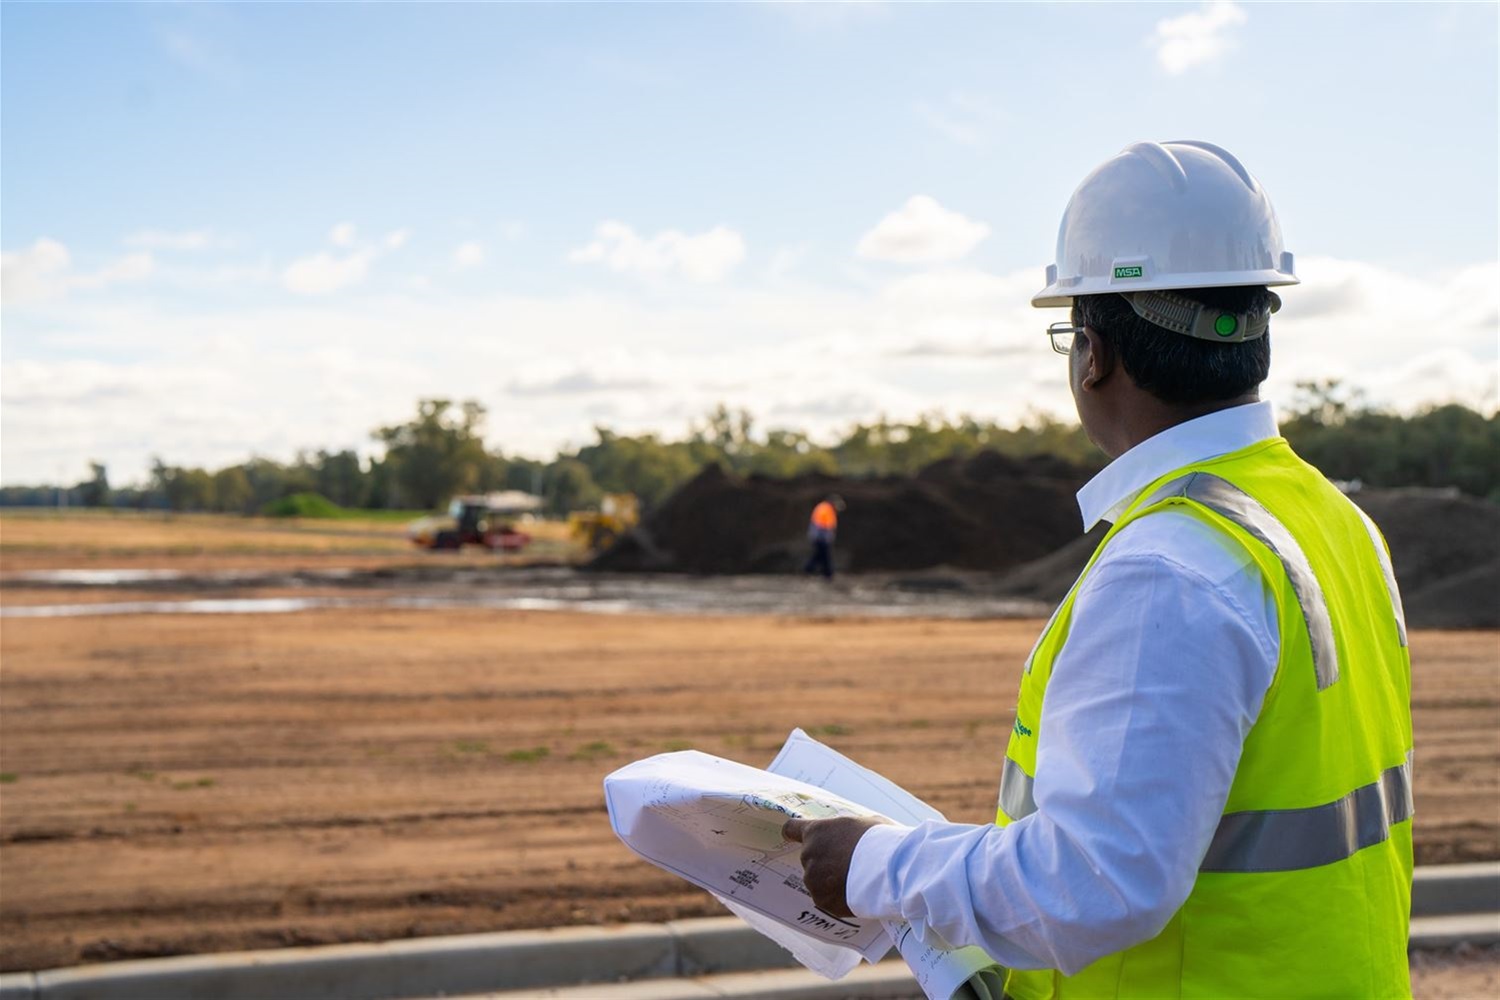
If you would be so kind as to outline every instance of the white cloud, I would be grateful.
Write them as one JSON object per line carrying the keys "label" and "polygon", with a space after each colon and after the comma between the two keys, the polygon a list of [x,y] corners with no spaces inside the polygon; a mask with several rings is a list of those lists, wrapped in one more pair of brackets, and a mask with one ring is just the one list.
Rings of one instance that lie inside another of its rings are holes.
{"label": "white cloud", "polygon": [[1196,10],[1159,21],[1147,42],[1155,49],[1159,64],[1168,74],[1177,75],[1213,60],[1229,51],[1234,45],[1229,32],[1247,21],[1248,17],[1243,8],[1230,0],[1210,0]]}
{"label": "white cloud", "polygon": [[135,252],[109,263],[93,274],[76,276],[73,280],[74,287],[89,288],[100,288],[114,283],[140,281],[151,275],[155,269],[155,261],[151,254],[146,252]]}
{"label": "white cloud", "polygon": [[340,258],[324,251],[295,261],[284,270],[282,277],[284,287],[293,292],[305,295],[325,294],[357,284],[364,281],[374,254],[366,249]]}
{"label": "white cloud", "polygon": [[787,277],[801,265],[807,256],[808,248],[804,243],[796,245],[779,247],[774,253],[766,269],[766,276],[773,280],[779,280]]}
{"label": "white cloud", "polygon": [[[882,414],[901,421],[931,411],[1011,422],[1032,411],[1071,416],[1064,361],[1049,350],[1041,329],[1062,313],[1028,306],[1038,278],[1031,269],[1005,274],[956,266],[892,277],[871,290],[770,282],[709,285],[692,296],[651,297],[624,293],[540,296],[397,293],[398,279],[357,298],[247,301],[229,309],[147,298],[112,302],[101,292],[7,313],[0,385],[6,482],[54,479],[60,462],[84,475],[87,458],[102,458],[120,483],[142,475],[153,452],[171,463],[217,467],[257,453],[288,461],[299,447],[368,447],[368,430],[408,418],[418,397],[474,398],[489,407],[490,444],[511,454],[550,455],[559,445],[591,441],[596,420],[624,433],[680,434],[718,402],[750,410],[762,426],[796,427],[823,439]],[[1266,397],[1286,405],[1298,379],[1338,377],[1364,390],[1371,404],[1407,408],[1448,400],[1494,407],[1500,298],[1493,261],[1429,279],[1362,262],[1311,257],[1297,260],[1305,285],[1283,290],[1286,307],[1273,319],[1274,363]],[[70,274],[57,245],[29,257]],[[435,354],[421,331],[443,330],[444,350]],[[1325,287],[1339,290],[1320,305],[1313,299]]]}
{"label": "white cloud", "polygon": [[526,374],[508,383],[506,392],[516,396],[588,395],[626,391],[638,392],[660,388],[662,383],[643,373],[622,371],[620,365],[611,365],[607,371],[601,371],[596,367],[573,367],[559,373]]}
{"label": "white cloud", "polygon": [[455,267],[462,269],[472,268],[482,264],[485,258],[485,247],[478,241],[466,241],[455,248],[452,254],[452,261]]}
{"label": "white cloud", "polygon": [[361,244],[354,222],[344,222],[334,225],[328,235],[328,241],[341,250],[351,251],[341,255],[332,252],[322,251],[296,259],[282,271],[282,285],[296,294],[313,295],[326,294],[356,285],[364,281],[373,262],[381,255],[401,248],[409,239],[410,231],[404,228],[391,231],[378,242]]}
{"label": "white cloud", "polygon": [[64,298],[71,290],[95,290],[118,284],[139,281],[148,277],[155,271],[155,261],[150,253],[136,252],[108,262],[94,272],[75,272],[72,267],[72,257],[65,245],[56,240],[42,237],[26,250],[0,254],[0,282],[3,286],[4,301],[8,305],[20,305]]}
{"label": "white cloud", "polygon": [[1270,393],[1289,402],[1297,380],[1337,378],[1363,390],[1371,404],[1408,410],[1426,402],[1455,400],[1474,406],[1494,408],[1500,355],[1500,283],[1495,262],[1464,268],[1440,279],[1418,277],[1368,263],[1312,256],[1297,260],[1302,285],[1278,290],[1285,305],[1272,321],[1274,344]]}
{"label": "white cloud", "polygon": [[640,237],[626,223],[607,221],[597,227],[594,241],[569,253],[569,260],[575,262],[601,262],[614,271],[646,277],[676,275],[698,283],[719,282],[744,259],[746,250],[742,235],[722,225],[697,235],[688,235],[676,230],[666,230],[648,239]]}
{"label": "white cloud", "polygon": [[2,254],[0,258],[0,283],[5,301],[11,303],[42,300],[62,294],[66,286],[66,275],[71,263],[71,256],[65,245],[55,240],[44,237],[37,240],[25,250]]}
{"label": "white cloud", "polygon": [[909,263],[930,263],[955,260],[964,256],[990,233],[989,227],[943,207],[931,196],[917,195],[909,199],[903,207],[885,217],[859,241],[855,252],[862,258]]}
{"label": "white cloud", "polygon": [[207,230],[179,231],[175,232],[152,229],[144,229],[125,237],[126,246],[148,250],[183,251],[199,251],[211,249],[225,248],[231,245],[230,241]]}

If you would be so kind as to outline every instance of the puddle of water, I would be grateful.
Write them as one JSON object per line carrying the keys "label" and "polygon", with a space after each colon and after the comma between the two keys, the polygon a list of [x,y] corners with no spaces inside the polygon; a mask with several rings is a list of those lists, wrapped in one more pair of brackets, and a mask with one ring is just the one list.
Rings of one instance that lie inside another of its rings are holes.
{"label": "puddle of water", "polygon": [[207,599],[172,601],[153,601],[109,602],[63,605],[32,605],[0,608],[0,618],[48,618],[159,614],[272,614],[289,613],[323,607],[345,606],[352,603],[331,599],[269,598],[248,599]]}
{"label": "puddle of water", "polygon": [[143,582],[181,579],[184,575],[181,571],[161,569],[60,569],[6,574],[4,581],[14,583],[39,583],[105,587],[125,585]]}
{"label": "puddle of water", "polygon": [[546,596],[494,593],[455,595],[397,595],[381,598],[351,598],[327,597],[224,598],[0,607],[0,618],[60,618],[162,614],[265,615],[337,608],[402,609],[406,610],[477,609],[541,611],[570,611],[603,614],[649,613],[683,615],[709,614],[732,615],[774,614],[825,617],[930,617],[963,619],[1033,617],[1039,613],[1035,602],[1004,599],[916,600],[881,595],[882,599],[834,600],[812,608],[783,592],[739,593],[730,596],[707,589],[678,588],[673,592],[628,597],[590,592]]}

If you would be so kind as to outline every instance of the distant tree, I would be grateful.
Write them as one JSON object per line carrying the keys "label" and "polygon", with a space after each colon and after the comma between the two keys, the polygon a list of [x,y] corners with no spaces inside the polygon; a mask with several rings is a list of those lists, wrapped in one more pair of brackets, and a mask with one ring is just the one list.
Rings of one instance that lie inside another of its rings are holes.
{"label": "distant tree", "polygon": [[211,509],[214,504],[214,486],[213,477],[201,468],[168,467],[158,459],[154,459],[152,470],[152,488],[163,497],[168,508],[174,511],[201,511]]}
{"label": "distant tree", "polygon": [[357,507],[362,503],[365,490],[365,476],[360,458],[354,451],[348,449],[337,452],[319,451],[312,458],[301,463],[308,466],[313,476],[314,491],[343,507]]}
{"label": "distant tree", "polygon": [[564,458],[558,460],[549,467],[543,494],[546,507],[549,512],[563,514],[595,505],[600,501],[602,493],[585,464],[577,459]]}
{"label": "distant tree", "polygon": [[253,457],[240,466],[250,487],[251,494],[243,509],[247,511],[257,511],[265,505],[297,492],[311,491],[314,487],[302,477],[291,476],[287,467],[275,461],[260,457]]}
{"label": "distant tree", "polygon": [[399,487],[395,480],[395,467],[393,463],[383,458],[371,462],[365,478],[365,484],[361,502],[361,506],[371,509],[394,509],[402,506]]}
{"label": "distant tree", "polygon": [[602,492],[628,492],[636,494],[647,507],[657,503],[683,482],[696,473],[703,463],[695,461],[687,446],[662,442],[656,435],[623,436],[604,428],[595,426],[596,442],[581,448],[566,460],[580,462],[588,471],[592,480]]}
{"label": "distant tree", "polygon": [[1291,411],[1281,423],[1281,430],[1298,454],[1334,480],[1358,480],[1370,487],[1420,486],[1437,487],[1453,486],[1472,495],[1500,500],[1500,414],[1486,415],[1458,404],[1436,406],[1406,417],[1367,406],[1358,392],[1335,380],[1299,383]]}
{"label": "distant tree", "polygon": [[409,422],[377,429],[372,436],[386,445],[386,461],[393,464],[395,479],[407,499],[423,509],[436,508],[455,495],[474,488],[489,457],[485,451],[481,435],[485,409],[478,402],[466,401],[453,414],[451,401],[443,399],[426,399],[419,402],[417,416]]}
{"label": "distant tree", "polygon": [[506,489],[509,478],[509,462],[501,455],[487,452],[475,471],[474,489],[482,493]]}
{"label": "distant tree", "polygon": [[502,484],[502,489],[517,490],[541,496],[548,467],[548,463],[537,460],[521,458],[511,458],[506,460],[505,469],[505,477]]}
{"label": "distant tree", "polygon": [[91,461],[89,464],[91,472],[91,478],[82,482],[75,487],[73,492],[78,496],[78,502],[84,507],[104,507],[110,504],[111,492],[105,465]]}
{"label": "distant tree", "polygon": [[255,509],[253,505],[254,492],[249,478],[243,466],[231,466],[219,470],[213,474],[213,487],[216,510],[229,513],[250,513]]}

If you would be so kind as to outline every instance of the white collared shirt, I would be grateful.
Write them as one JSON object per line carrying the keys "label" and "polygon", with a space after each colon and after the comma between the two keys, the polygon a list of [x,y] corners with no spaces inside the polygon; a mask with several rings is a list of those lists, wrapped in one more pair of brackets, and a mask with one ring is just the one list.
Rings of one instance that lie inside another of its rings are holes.
{"label": "white collared shirt", "polygon": [[[977,945],[1004,965],[1021,969],[1053,968],[1071,974],[1097,959],[1155,936],[1186,900],[1224,807],[1242,750],[1275,673],[1279,643],[1275,600],[1247,555],[1222,534],[1189,515],[1167,509],[1131,523],[1117,534],[1077,592],[1069,637],[1052,666],[1038,746],[1034,812],[1002,828],[991,824],[926,823],[916,828],[882,825],[866,832],[853,855],[848,882],[848,904],[861,917],[900,917],[934,930],[953,945]],[[1164,430],[1116,459],[1077,493],[1085,527],[1117,518],[1147,485],[1171,471],[1278,436],[1271,403],[1259,402],[1216,412]]]}

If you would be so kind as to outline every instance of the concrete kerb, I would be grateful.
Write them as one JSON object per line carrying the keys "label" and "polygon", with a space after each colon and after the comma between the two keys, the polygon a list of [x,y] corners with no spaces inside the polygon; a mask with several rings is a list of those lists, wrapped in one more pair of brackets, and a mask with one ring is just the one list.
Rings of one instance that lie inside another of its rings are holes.
{"label": "concrete kerb", "polygon": [[677,940],[664,926],[636,924],[604,928],[585,927],[431,938],[388,942],[119,962],[36,973],[35,1000],[258,1000],[271,996],[315,1000],[386,1000],[437,993],[458,994],[505,988],[527,988],[623,979],[644,979],[673,976],[677,971]]}
{"label": "concrete kerb", "polygon": [[[732,916],[647,924],[564,928],[120,962],[0,976],[0,1000],[258,1000],[263,997],[363,1000],[545,988],[765,970],[793,966],[790,955]],[[1413,947],[1445,948],[1461,941],[1500,942],[1500,862],[1418,869],[1413,892]]]}
{"label": "concrete kerb", "polygon": [[116,962],[0,977],[0,1000],[256,1000],[266,997],[353,1000],[392,1000],[403,997],[580,985],[786,967],[795,964],[788,953],[733,917],[600,927],[577,927],[342,945]]}
{"label": "concrete kerb", "polygon": [[1463,913],[1500,912],[1500,861],[1462,864],[1422,866],[1416,869],[1413,882],[1412,916],[1432,916]]}
{"label": "concrete kerb", "polygon": [[35,986],[36,976],[34,972],[0,974],[0,1000],[33,1000],[36,996]]}

